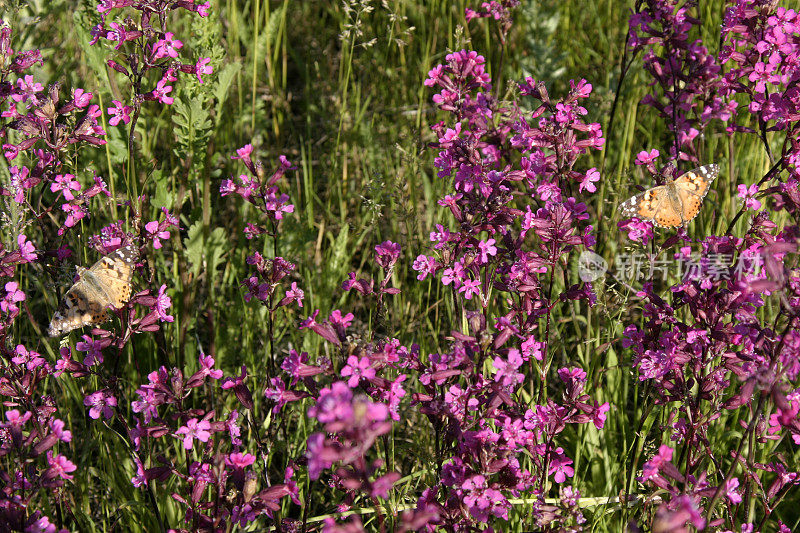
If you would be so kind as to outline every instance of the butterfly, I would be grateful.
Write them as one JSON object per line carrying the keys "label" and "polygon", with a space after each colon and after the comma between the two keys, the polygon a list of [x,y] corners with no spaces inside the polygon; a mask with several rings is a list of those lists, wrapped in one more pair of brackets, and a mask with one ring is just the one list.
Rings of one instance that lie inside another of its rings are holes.
{"label": "butterfly", "polygon": [[127,245],[102,258],[89,268],[77,267],[78,279],[67,292],[60,306],[53,316],[48,329],[48,336],[58,336],[87,325],[97,325],[110,319],[109,306],[119,309],[129,300],[132,292],[131,283],[133,272],[138,256],[138,249],[133,245]]}
{"label": "butterfly", "polygon": [[685,173],[674,180],[668,179],[665,185],[654,187],[630,198],[619,207],[623,217],[635,217],[641,220],[651,222],[661,227],[678,227],[686,225],[697,216],[704,198],[708,192],[711,184],[719,175],[719,166],[715,164],[709,164]]}

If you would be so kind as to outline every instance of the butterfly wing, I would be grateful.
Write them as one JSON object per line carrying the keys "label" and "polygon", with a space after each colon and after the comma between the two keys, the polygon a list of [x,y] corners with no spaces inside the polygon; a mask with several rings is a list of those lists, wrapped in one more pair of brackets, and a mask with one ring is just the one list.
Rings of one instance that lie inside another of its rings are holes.
{"label": "butterfly wing", "polygon": [[131,281],[135,262],[138,256],[134,247],[128,246],[116,251],[98,261],[88,269],[79,268],[79,280],[68,290],[63,301],[53,316],[48,331],[49,336],[57,336],[87,325],[97,325],[110,319],[109,306],[120,308],[129,300],[131,293]]}
{"label": "butterfly wing", "polygon": [[85,274],[86,281],[101,295],[106,305],[111,305],[119,310],[130,298],[131,292],[131,282],[134,268],[137,257],[136,249],[130,245],[119,249],[95,263]]}
{"label": "butterfly wing", "polygon": [[703,200],[710,188],[711,183],[718,177],[719,171],[719,167],[715,164],[700,167],[691,171],[687,172],[676,179],[674,183],[680,201],[684,221],[687,223],[698,215]]}
{"label": "butterfly wing", "polygon": [[657,186],[634,196],[625,202],[620,206],[620,210],[623,216],[628,217],[635,217],[641,220],[651,222],[662,227],[676,227],[682,225],[681,214],[676,208],[670,200],[667,190],[665,186]]}

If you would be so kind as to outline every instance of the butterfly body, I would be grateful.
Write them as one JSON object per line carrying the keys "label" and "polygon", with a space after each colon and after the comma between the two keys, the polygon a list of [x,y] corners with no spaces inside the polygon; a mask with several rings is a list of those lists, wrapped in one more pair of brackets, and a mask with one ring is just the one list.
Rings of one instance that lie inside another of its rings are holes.
{"label": "butterfly body", "polygon": [[49,336],[57,336],[87,325],[97,325],[110,319],[109,306],[120,310],[131,297],[131,282],[135,263],[138,257],[138,250],[132,245],[127,245],[102,258],[89,268],[77,267],[78,279],[67,292],[62,303],[54,314],[48,330]]}
{"label": "butterfly body", "polygon": [[696,217],[712,182],[717,178],[719,171],[718,165],[712,164],[703,166],[683,174],[674,180],[668,179],[664,185],[655,187],[634,196],[619,206],[623,216],[632,217],[651,222],[662,227],[680,227],[687,224]]}

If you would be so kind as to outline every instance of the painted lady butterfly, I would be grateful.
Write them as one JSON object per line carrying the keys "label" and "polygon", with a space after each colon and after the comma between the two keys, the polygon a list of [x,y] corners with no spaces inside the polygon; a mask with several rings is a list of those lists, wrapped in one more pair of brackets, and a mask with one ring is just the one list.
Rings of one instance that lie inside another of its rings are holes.
{"label": "painted lady butterfly", "polygon": [[53,316],[48,331],[49,336],[58,336],[83,326],[100,324],[110,319],[109,306],[119,309],[128,301],[131,295],[131,281],[135,264],[138,259],[138,249],[133,245],[127,245],[102,258],[89,268],[77,267],[79,280],[67,291],[63,301]]}
{"label": "painted lady butterfly", "polygon": [[699,212],[702,202],[708,191],[712,182],[718,177],[719,167],[715,164],[709,164],[683,174],[675,180],[669,180],[662,186],[655,187],[634,196],[620,206],[620,211],[624,217],[635,217],[641,220],[652,222],[658,226],[665,227],[679,227],[687,224],[696,217]]}

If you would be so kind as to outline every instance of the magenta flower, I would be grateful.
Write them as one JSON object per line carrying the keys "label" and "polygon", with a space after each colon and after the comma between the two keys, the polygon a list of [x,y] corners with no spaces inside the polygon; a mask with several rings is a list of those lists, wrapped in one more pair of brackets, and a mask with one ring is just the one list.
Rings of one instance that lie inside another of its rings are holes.
{"label": "magenta flower", "polygon": [[152,92],[152,99],[159,101],[161,103],[169,105],[174,102],[174,98],[167,95],[172,91],[173,87],[167,84],[168,80],[162,78],[157,84],[155,89]]}
{"label": "magenta flower", "polygon": [[32,242],[27,240],[26,235],[20,234],[17,238],[18,248],[23,260],[27,262],[31,262],[36,261],[37,257],[34,246]]}
{"label": "magenta flower", "polygon": [[109,121],[109,125],[115,126],[122,122],[125,124],[129,123],[131,119],[130,114],[133,109],[129,106],[125,105],[120,101],[116,100],[112,100],[113,107],[107,108],[107,112],[112,116]]}
{"label": "magenta flower", "polygon": [[354,355],[348,356],[347,365],[343,367],[340,374],[344,377],[350,376],[347,383],[350,388],[354,388],[358,385],[361,378],[368,379],[373,379],[376,375],[375,369],[371,367],[371,360],[366,356],[359,358]]}
{"label": "magenta flower", "polygon": [[8,422],[0,424],[1,427],[8,428],[13,428],[18,430],[32,417],[32,413],[28,411],[24,415],[20,415],[19,411],[15,409],[11,409],[13,410],[6,411],[5,415]]}
{"label": "magenta flower", "polygon": [[235,469],[243,469],[251,465],[255,462],[256,458],[255,456],[248,453],[242,453],[236,452],[228,455],[225,459],[225,463],[229,466]]}
{"label": "magenta flower", "polygon": [[339,457],[337,452],[327,445],[324,433],[315,433],[307,438],[307,450],[305,455],[308,460],[308,474],[310,479],[314,480],[318,479],[323,470],[330,468],[335,460]]}
{"label": "magenta flower", "polygon": [[18,282],[14,281],[10,281],[5,284],[5,289],[6,293],[2,300],[0,300],[0,310],[12,316],[17,316],[19,312],[19,308],[16,304],[20,302],[25,301],[26,297],[25,293],[18,288],[19,286]]}
{"label": "magenta flower", "polygon": [[661,445],[657,454],[649,461],[644,464],[642,470],[643,474],[639,479],[641,482],[653,479],[657,475],[658,475],[663,465],[671,461],[674,450],[666,445]]}
{"label": "magenta flower", "polygon": [[177,58],[179,54],[178,51],[183,45],[181,41],[174,38],[174,34],[171,32],[166,32],[164,38],[156,42],[154,46],[154,58],[158,59],[166,57]]}
{"label": "magenta flower", "polygon": [[162,322],[174,322],[174,317],[168,314],[167,311],[172,305],[171,298],[166,293],[167,286],[164,283],[159,289],[154,308],[159,318]]}
{"label": "magenta flower", "polygon": [[86,335],[82,335],[83,340],[76,343],[75,347],[78,351],[87,352],[85,358],[84,356],[83,364],[87,366],[92,366],[96,364],[101,364],[104,360],[102,350],[110,343],[105,339],[97,341]]}
{"label": "magenta flower", "polygon": [[481,294],[481,281],[479,280],[464,279],[462,284],[459,288],[457,292],[464,293],[464,298],[468,300],[472,298],[472,296],[477,296]]}
{"label": "magenta flower", "polygon": [[497,242],[492,238],[490,238],[485,241],[482,240],[478,242],[478,247],[480,255],[480,262],[483,264],[487,263],[489,259],[489,256],[496,256],[498,251],[497,247],[493,245]]}
{"label": "magenta flower", "polygon": [[88,395],[84,399],[84,405],[90,407],[89,414],[92,419],[99,419],[101,413],[105,419],[110,419],[114,414],[113,408],[117,406],[117,399],[109,391],[101,390]]}
{"label": "magenta flower", "polygon": [[55,419],[50,422],[50,427],[53,432],[58,438],[61,442],[69,442],[72,440],[72,436],[71,431],[65,429],[65,423],[61,420]]}
{"label": "magenta flower", "polygon": [[640,165],[648,165],[652,163],[661,155],[658,149],[653,149],[649,152],[645,151],[640,151],[637,155],[635,162],[635,164]]}
{"label": "magenta flower", "polygon": [[193,440],[197,439],[202,442],[207,442],[211,436],[210,430],[212,425],[206,420],[197,421],[199,420],[197,418],[193,418],[188,421],[186,425],[179,428],[176,432],[175,436],[178,437],[183,436],[182,438],[184,449],[191,450],[193,446]]}
{"label": "magenta flower", "polygon": [[201,352],[199,355],[199,362],[201,370],[200,371],[204,376],[208,376],[212,378],[217,380],[223,377],[223,371],[219,369],[214,369],[215,359],[211,356],[206,356]]}
{"label": "magenta flower", "polygon": [[385,270],[387,270],[397,262],[401,251],[400,245],[388,240],[376,246],[375,247],[375,262]]}
{"label": "magenta flower", "polygon": [[71,201],[75,199],[75,197],[72,193],[72,191],[81,191],[81,184],[76,180],[74,175],[70,174],[60,174],[55,177],[53,184],[52,182],[50,189],[52,192],[63,191],[63,195],[64,199]]}
{"label": "magenta flower", "polygon": [[585,190],[590,193],[594,193],[597,189],[594,183],[600,181],[600,175],[599,171],[595,168],[590,168],[586,173],[582,179],[579,187],[579,191],[582,192]]}
{"label": "magenta flower", "polygon": [[298,287],[296,282],[292,282],[290,290],[287,290],[285,294],[285,298],[296,301],[298,307],[303,307],[304,291]]}
{"label": "magenta flower", "polygon": [[742,497],[740,493],[736,490],[739,486],[739,479],[734,477],[726,481],[725,490],[726,495],[731,503],[737,504],[742,502]]}
{"label": "magenta flower", "polygon": [[413,263],[412,268],[419,273],[416,278],[421,281],[425,279],[429,274],[433,275],[439,267],[438,263],[434,257],[421,254],[417,256],[416,260]]}
{"label": "magenta flower", "polygon": [[572,477],[574,474],[574,470],[570,465],[574,462],[563,454],[563,449],[559,447],[555,450],[554,455],[551,456],[548,474],[554,474],[554,481],[558,483],[563,483],[567,477]]}
{"label": "magenta flower", "polygon": [[33,370],[38,367],[46,365],[45,359],[38,353],[34,351],[30,351],[22,344],[16,346],[15,350],[16,356],[12,358],[12,363],[19,365],[24,365],[29,370]]}
{"label": "magenta flower", "polygon": [[759,210],[762,205],[760,201],[754,198],[759,191],[759,187],[758,184],[753,184],[749,186],[742,184],[737,185],[738,192],[737,196],[744,199],[745,208],[751,210]]}
{"label": "magenta flower", "polygon": [[77,467],[63,455],[54,456],[52,450],[47,451],[47,460],[49,467],[45,475],[49,479],[59,478],[69,480],[74,477],[68,473],[76,471]]}
{"label": "magenta flower", "polygon": [[170,238],[170,232],[166,230],[167,224],[160,224],[156,221],[152,221],[145,224],[145,229],[147,232],[147,237],[153,241],[153,245],[155,249],[159,249],[162,247],[161,240],[165,240]]}
{"label": "magenta flower", "polygon": [[194,67],[194,71],[198,80],[202,84],[204,82],[201,76],[204,75],[211,74],[214,68],[209,65],[211,58],[200,58],[197,62]]}

